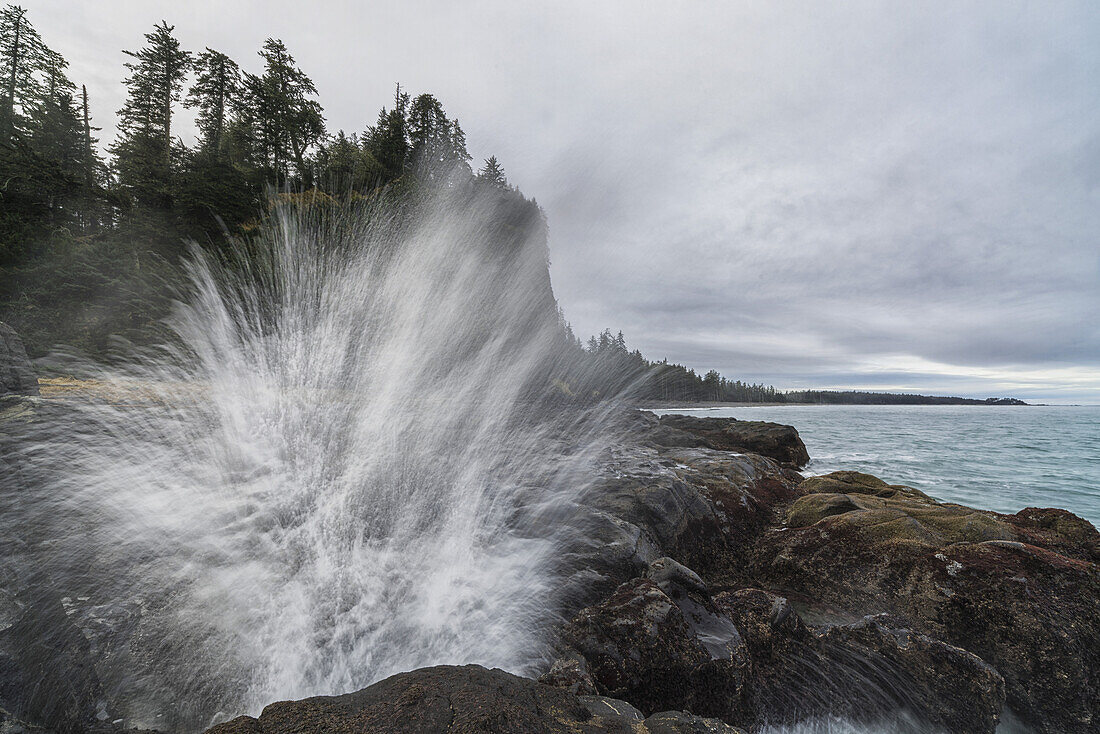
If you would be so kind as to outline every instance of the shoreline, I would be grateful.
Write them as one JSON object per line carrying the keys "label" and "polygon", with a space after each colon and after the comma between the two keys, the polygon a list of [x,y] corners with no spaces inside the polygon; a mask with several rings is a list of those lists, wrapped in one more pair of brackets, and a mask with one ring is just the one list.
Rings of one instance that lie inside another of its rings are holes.
{"label": "shoreline", "polygon": [[752,407],[775,407],[805,405],[825,405],[816,403],[790,403],[768,402],[695,402],[662,401],[633,405],[632,407],[641,410],[655,410],[688,409],[692,410]]}
{"label": "shoreline", "polygon": [[1023,405],[1003,405],[972,403],[837,403],[811,402],[708,402],[663,401],[632,404],[634,408],[641,410],[672,410],[676,409],[691,410],[766,407],[965,407],[985,408],[990,407],[1095,407],[1085,404],[1028,403]]}

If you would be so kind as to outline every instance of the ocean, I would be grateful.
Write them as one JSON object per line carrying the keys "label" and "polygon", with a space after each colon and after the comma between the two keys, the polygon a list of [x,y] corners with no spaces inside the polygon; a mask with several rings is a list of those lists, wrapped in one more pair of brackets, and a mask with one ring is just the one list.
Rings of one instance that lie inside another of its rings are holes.
{"label": "ocean", "polygon": [[1029,506],[1066,508],[1100,527],[1100,406],[846,406],[802,405],[658,410],[653,412],[770,421],[795,426],[806,445],[812,461],[803,472],[809,476],[844,469],[868,472],[888,482],[913,486],[940,500],[1011,514]]}

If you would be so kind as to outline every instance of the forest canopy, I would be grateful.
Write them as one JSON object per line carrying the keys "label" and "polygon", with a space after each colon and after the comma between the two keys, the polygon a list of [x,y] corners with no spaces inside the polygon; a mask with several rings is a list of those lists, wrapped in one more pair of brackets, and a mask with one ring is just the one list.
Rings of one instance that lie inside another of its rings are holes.
{"label": "forest canopy", "polygon": [[[125,98],[111,142],[102,149],[88,88],[72,79],[68,62],[38,34],[26,9],[11,4],[0,9],[0,317],[21,334],[31,355],[39,358],[61,343],[95,357],[105,357],[116,336],[141,345],[163,336],[162,320],[183,277],[180,264],[195,243],[227,261],[242,256],[273,205],[340,207],[382,195],[405,197],[427,179],[441,177],[507,198],[511,224],[545,227],[545,218],[534,199],[528,200],[508,180],[501,162],[491,155],[475,173],[460,121],[448,115],[441,101],[429,93],[414,94],[396,84],[393,97],[361,131],[330,130],[314,83],[282,40],[269,37],[248,64],[213,48],[185,49],[166,20],[156,24],[133,50],[122,50]],[[560,392],[584,401],[625,394],[644,401],[894,403],[929,402],[928,397],[819,391],[783,392],[769,386],[727,379],[714,370],[701,374],[681,365],[650,361],[609,330],[582,343],[557,309],[565,370],[558,381]],[[190,146],[179,136],[179,113],[192,109],[198,138]]]}
{"label": "forest canopy", "polygon": [[[102,150],[88,89],[72,80],[68,63],[35,29],[26,9],[10,4],[0,10],[0,319],[20,331],[32,355],[40,356],[60,342],[97,356],[105,353],[112,335],[143,343],[154,336],[169,305],[170,286],[180,280],[179,264],[193,242],[216,251],[237,249],[262,223],[273,202],[297,201],[330,206],[415,184],[416,179],[442,169],[515,200],[516,207],[538,209],[509,184],[494,156],[479,174],[472,170],[462,127],[432,94],[412,95],[397,85],[393,99],[362,132],[329,131],[315,84],[282,40],[269,37],[250,64],[240,63],[216,49],[184,49],[169,22],[156,23],[135,49],[122,51],[125,98],[111,142]],[[194,111],[197,140],[189,146],[180,137],[178,116],[184,108]]]}

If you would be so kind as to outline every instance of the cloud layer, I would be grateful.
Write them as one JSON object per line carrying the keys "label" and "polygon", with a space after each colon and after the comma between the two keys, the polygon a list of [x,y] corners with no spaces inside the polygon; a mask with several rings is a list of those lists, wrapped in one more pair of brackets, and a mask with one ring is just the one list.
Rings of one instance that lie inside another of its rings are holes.
{"label": "cloud layer", "polygon": [[396,79],[415,91],[433,91],[464,124],[475,156],[498,155],[511,179],[544,205],[551,221],[554,288],[578,333],[620,328],[645,354],[783,387],[852,387],[1100,402],[1100,43],[1100,7],[1089,3],[856,3],[828,9],[813,3],[615,3],[409,2],[378,9],[360,3],[212,2],[173,3],[126,0],[97,4],[43,0],[29,9],[44,38],[71,59],[73,78],[88,83],[99,123],[108,128],[121,101],[122,48],[134,48],[156,20],[167,19],[190,49],[210,45],[256,69],[255,53],[266,36],[281,36],[318,85],[332,129],[361,130],[389,98]]}

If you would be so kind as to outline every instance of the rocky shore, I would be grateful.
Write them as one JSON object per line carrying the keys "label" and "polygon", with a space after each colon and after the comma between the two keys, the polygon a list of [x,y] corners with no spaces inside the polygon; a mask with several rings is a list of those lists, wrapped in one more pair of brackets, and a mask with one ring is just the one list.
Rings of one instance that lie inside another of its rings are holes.
{"label": "rocky shore", "polygon": [[[595,479],[566,518],[576,541],[562,550],[559,571],[562,625],[553,634],[553,653],[538,681],[476,666],[442,666],[401,673],[352,694],[270,704],[259,717],[240,717],[209,729],[216,734],[304,732],[746,732],[828,715],[871,724],[903,713],[917,723],[912,731],[991,734],[1009,714],[1036,732],[1076,734],[1100,731],[1100,535],[1090,523],[1064,510],[1028,508],[1010,516],[937,501],[917,490],[851,471],[806,478],[800,471],[811,459],[793,427],[761,422],[679,416],[624,410],[614,415]],[[0,731],[114,731],[102,710],[102,686],[88,658],[88,640],[56,600],[51,614],[31,617],[7,576],[0,577]],[[0,434],[17,435],[21,422],[56,410],[52,399],[10,395],[0,405]],[[22,393],[30,392],[23,365],[13,357],[4,372]]]}
{"label": "rocky shore", "polygon": [[1090,524],[1066,511],[1030,508],[1009,516],[936,501],[916,490],[852,471],[805,479],[798,471],[810,458],[793,428],[773,424],[635,413],[622,416],[621,433],[574,521],[590,542],[562,560],[575,608],[558,636],[557,658],[537,682],[477,666],[428,668],[395,676],[353,694],[272,704],[258,718],[242,717],[213,728],[212,733],[481,731],[582,732],[737,732],[827,715],[872,723],[902,712],[919,722],[913,730],[990,734],[1008,712],[1038,732],[1096,732],[1100,656],[1100,536]]}

